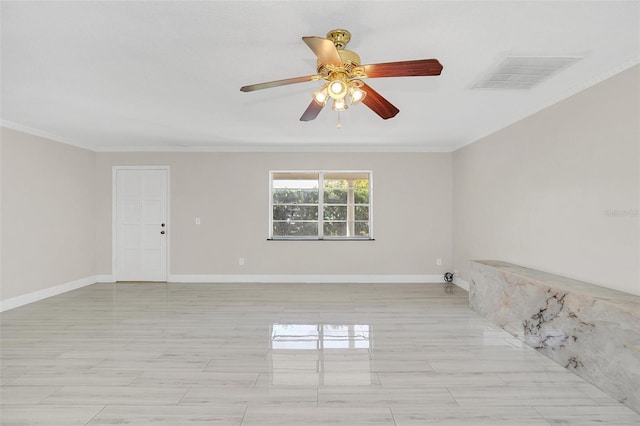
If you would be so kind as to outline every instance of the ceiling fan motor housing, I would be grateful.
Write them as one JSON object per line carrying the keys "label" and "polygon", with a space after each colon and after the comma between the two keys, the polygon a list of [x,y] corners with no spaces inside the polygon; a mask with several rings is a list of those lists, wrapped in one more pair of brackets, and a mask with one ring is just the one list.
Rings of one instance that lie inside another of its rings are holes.
{"label": "ceiling fan motor housing", "polygon": [[[360,66],[361,60],[358,54],[349,50],[345,50],[346,45],[351,40],[351,35],[349,31],[342,29],[336,29],[328,32],[326,38],[334,43],[343,65],[344,71],[351,77],[351,72],[353,68]],[[336,71],[336,68],[332,69],[318,59],[317,64],[317,69],[318,73],[327,77],[332,72]]]}
{"label": "ceiling fan motor housing", "polygon": [[[351,69],[360,66],[361,61],[359,55],[353,51],[347,50],[338,50],[338,53],[341,59],[346,72],[350,73]],[[319,60],[317,62],[317,72],[320,74],[328,74],[328,67]]]}
{"label": "ceiling fan motor housing", "polygon": [[326,38],[334,42],[334,44],[338,50],[344,49],[350,40],[351,36],[350,32],[344,29],[336,29],[328,32]]}

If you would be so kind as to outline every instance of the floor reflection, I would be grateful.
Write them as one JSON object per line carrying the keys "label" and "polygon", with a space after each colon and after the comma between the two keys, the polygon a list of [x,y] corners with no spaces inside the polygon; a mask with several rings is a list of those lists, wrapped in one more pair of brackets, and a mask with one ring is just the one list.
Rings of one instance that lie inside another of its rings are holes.
{"label": "floor reflection", "polygon": [[350,385],[372,385],[370,349],[372,343],[370,326],[361,324],[340,325],[318,324],[284,324],[274,323],[271,332],[271,384],[276,385],[324,385],[329,386]]}
{"label": "floor reflection", "polygon": [[289,349],[294,350],[317,349],[368,349],[370,344],[370,325],[333,325],[311,324],[272,324],[271,349]]}

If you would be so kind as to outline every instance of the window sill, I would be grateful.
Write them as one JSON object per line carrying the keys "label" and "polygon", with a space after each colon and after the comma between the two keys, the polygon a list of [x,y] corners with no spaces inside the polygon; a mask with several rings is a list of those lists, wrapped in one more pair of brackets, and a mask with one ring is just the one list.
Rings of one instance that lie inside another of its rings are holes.
{"label": "window sill", "polygon": [[375,238],[325,238],[321,239],[317,238],[299,237],[279,237],[277,238],[268,238],[267,241],[375,241]]}

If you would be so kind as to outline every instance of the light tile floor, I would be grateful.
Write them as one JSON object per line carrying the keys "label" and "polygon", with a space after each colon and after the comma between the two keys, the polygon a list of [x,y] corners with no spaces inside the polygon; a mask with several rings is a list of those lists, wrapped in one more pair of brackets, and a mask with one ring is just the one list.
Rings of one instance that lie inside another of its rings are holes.
{"label": "light tile floor", "polygon": [[640,425],[640,416],[469,310],[466,291],[437,284],[189,284],[125,283],[94,285],[1,313],[0,421],[4,425],[102,425],[107,424],[172,425],[454,425]]}

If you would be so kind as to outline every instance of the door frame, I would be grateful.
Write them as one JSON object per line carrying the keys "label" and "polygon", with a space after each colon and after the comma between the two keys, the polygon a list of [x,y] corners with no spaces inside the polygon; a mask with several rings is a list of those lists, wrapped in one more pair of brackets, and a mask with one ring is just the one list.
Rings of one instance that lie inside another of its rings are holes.
{"label": "door frame", "polygon": [[[166,201],[167,229],[171,231],[170,210],[170,166],[166,165],[149,166],[149,165],[131,165],[127,166],[112,166],[112,254],[112,273],[113,279],[116,283],[118,279],[116,272],[117,242],[116,238],[117,234],[117,189],[116,185],[117,179],[117,172],[120,170],[162,170],[166,171],[167,180],[166,185]],[[170,274],[170,244],[171,232],[167,232],[166,239],[166,249],[165,282],[167,282]]]}

